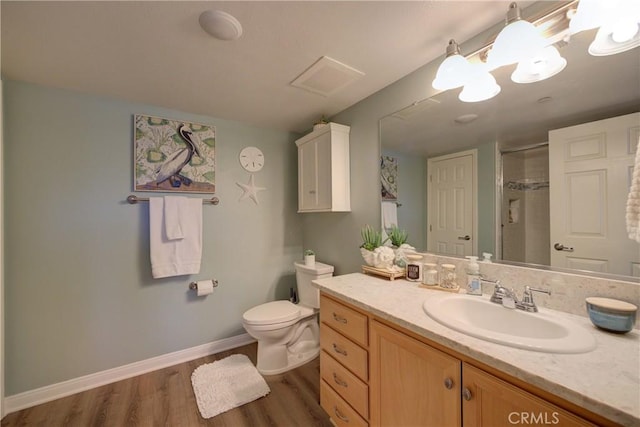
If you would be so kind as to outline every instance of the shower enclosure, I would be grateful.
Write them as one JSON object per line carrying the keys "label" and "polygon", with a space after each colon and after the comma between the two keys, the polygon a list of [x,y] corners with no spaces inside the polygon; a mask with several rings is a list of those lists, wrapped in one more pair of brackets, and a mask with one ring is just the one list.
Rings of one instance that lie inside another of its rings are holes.
{"label": "shower enclosure", "polygon": [[549,202],[549,155],[548,144],[544,143],[533,147],[516,150],[502,152],[502,202],[501,229],[502,259],[512,261],[548,265],[550,261],[550,225]]}

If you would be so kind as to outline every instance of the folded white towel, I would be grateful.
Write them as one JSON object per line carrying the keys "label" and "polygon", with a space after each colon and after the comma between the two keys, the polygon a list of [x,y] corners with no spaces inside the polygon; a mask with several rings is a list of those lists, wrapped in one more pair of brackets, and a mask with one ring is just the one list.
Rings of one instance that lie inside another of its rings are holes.
{"label": "folded white towel", "polygon": [[181,211],[182,206],[186,206],[189,199],[185,197],[169,196],[164,196],[164,222],[165,232],[168,240],[184,239],[184,233],[182,229],[181,220],[182,216]]}
{"label": "folded white towel", "polygon": [[640,139],[639,139],[636,152],[633,175],[632,176],[631,185],[628,196],[626,208],[626,223],[628,235],[630,239],[640,243]]}
{"label": "folded white towel", "polygon": [[149,206],[150,252],[152,276],[158,278],[199,273],[200,269],[202,252],[202,200],[198,198],[184,198],[184,203],[179,203],[180,226],[183,238],[174,240],[170,240],[167,236],[165,225],[164,198],[150,197]]}

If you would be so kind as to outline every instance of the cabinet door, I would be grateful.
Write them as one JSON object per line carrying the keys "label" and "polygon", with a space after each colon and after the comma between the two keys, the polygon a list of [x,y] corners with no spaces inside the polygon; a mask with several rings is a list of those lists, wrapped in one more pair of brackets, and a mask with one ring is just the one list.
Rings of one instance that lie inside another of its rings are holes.
{"label": "cabinet door", "polygon": [[554,405],[470,365],[463,363],[463,418],[465,427],[482,426],[488,426],[495,427],[521,425],[555,425],[564,427],[585,426],[592,426],[594,425]]}
{"label": "cabinet door", "polygon": [[429,346],[402,333],[373,320],[372,324],[370,345],[371,357],[370,387],[371,399],[370,408],[371,424],[375,426],[425,426],[444,427],[461,425],[461,389],[460,384],[461,364],[459,360]]}
{"label": "cabinet door", "polygon": [[325,210],[331,208],[331,157],[330,134],[326,133],[301,145],[298,150],[299,166],[299,210]]}

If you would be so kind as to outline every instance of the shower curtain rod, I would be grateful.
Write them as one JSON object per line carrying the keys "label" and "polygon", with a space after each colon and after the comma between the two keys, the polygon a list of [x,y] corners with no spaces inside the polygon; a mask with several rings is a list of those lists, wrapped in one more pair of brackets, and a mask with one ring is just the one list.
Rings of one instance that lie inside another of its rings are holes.
{"label": "shower curtain rod", "polygon": [[533,144],[521,147],[514,148],[502,150],[500,150],[501,155],[502,154],[512,153],[515,152],[524,151],[545,146],[548,146],[549,144],[548,142],[545,142],[541,143]]}

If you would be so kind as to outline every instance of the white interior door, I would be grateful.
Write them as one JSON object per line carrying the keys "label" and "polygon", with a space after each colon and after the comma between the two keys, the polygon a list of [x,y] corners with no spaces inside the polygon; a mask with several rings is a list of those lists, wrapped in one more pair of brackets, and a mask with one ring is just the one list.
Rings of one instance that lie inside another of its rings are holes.
{"label": "white interior door", "polygon": [[477,191],[476,185],[477,153],[476,149],[449,155],[428,159],[428,217],[427,250],[433,253],[464,256],[477,253],[477,245],[476,234],[477,222],[476,207],[477,201],[476,197]]}
{"label": "white interior door", "polygon": [[626,232],[625,215],[626,201],[629,189],[635,153],[640,135],[640,113],[627,115],[556,130],[549,132],[550,167],[551,265],[585,270],[627,275],[637,275],[640,271],[640,244],[629,239]]}

